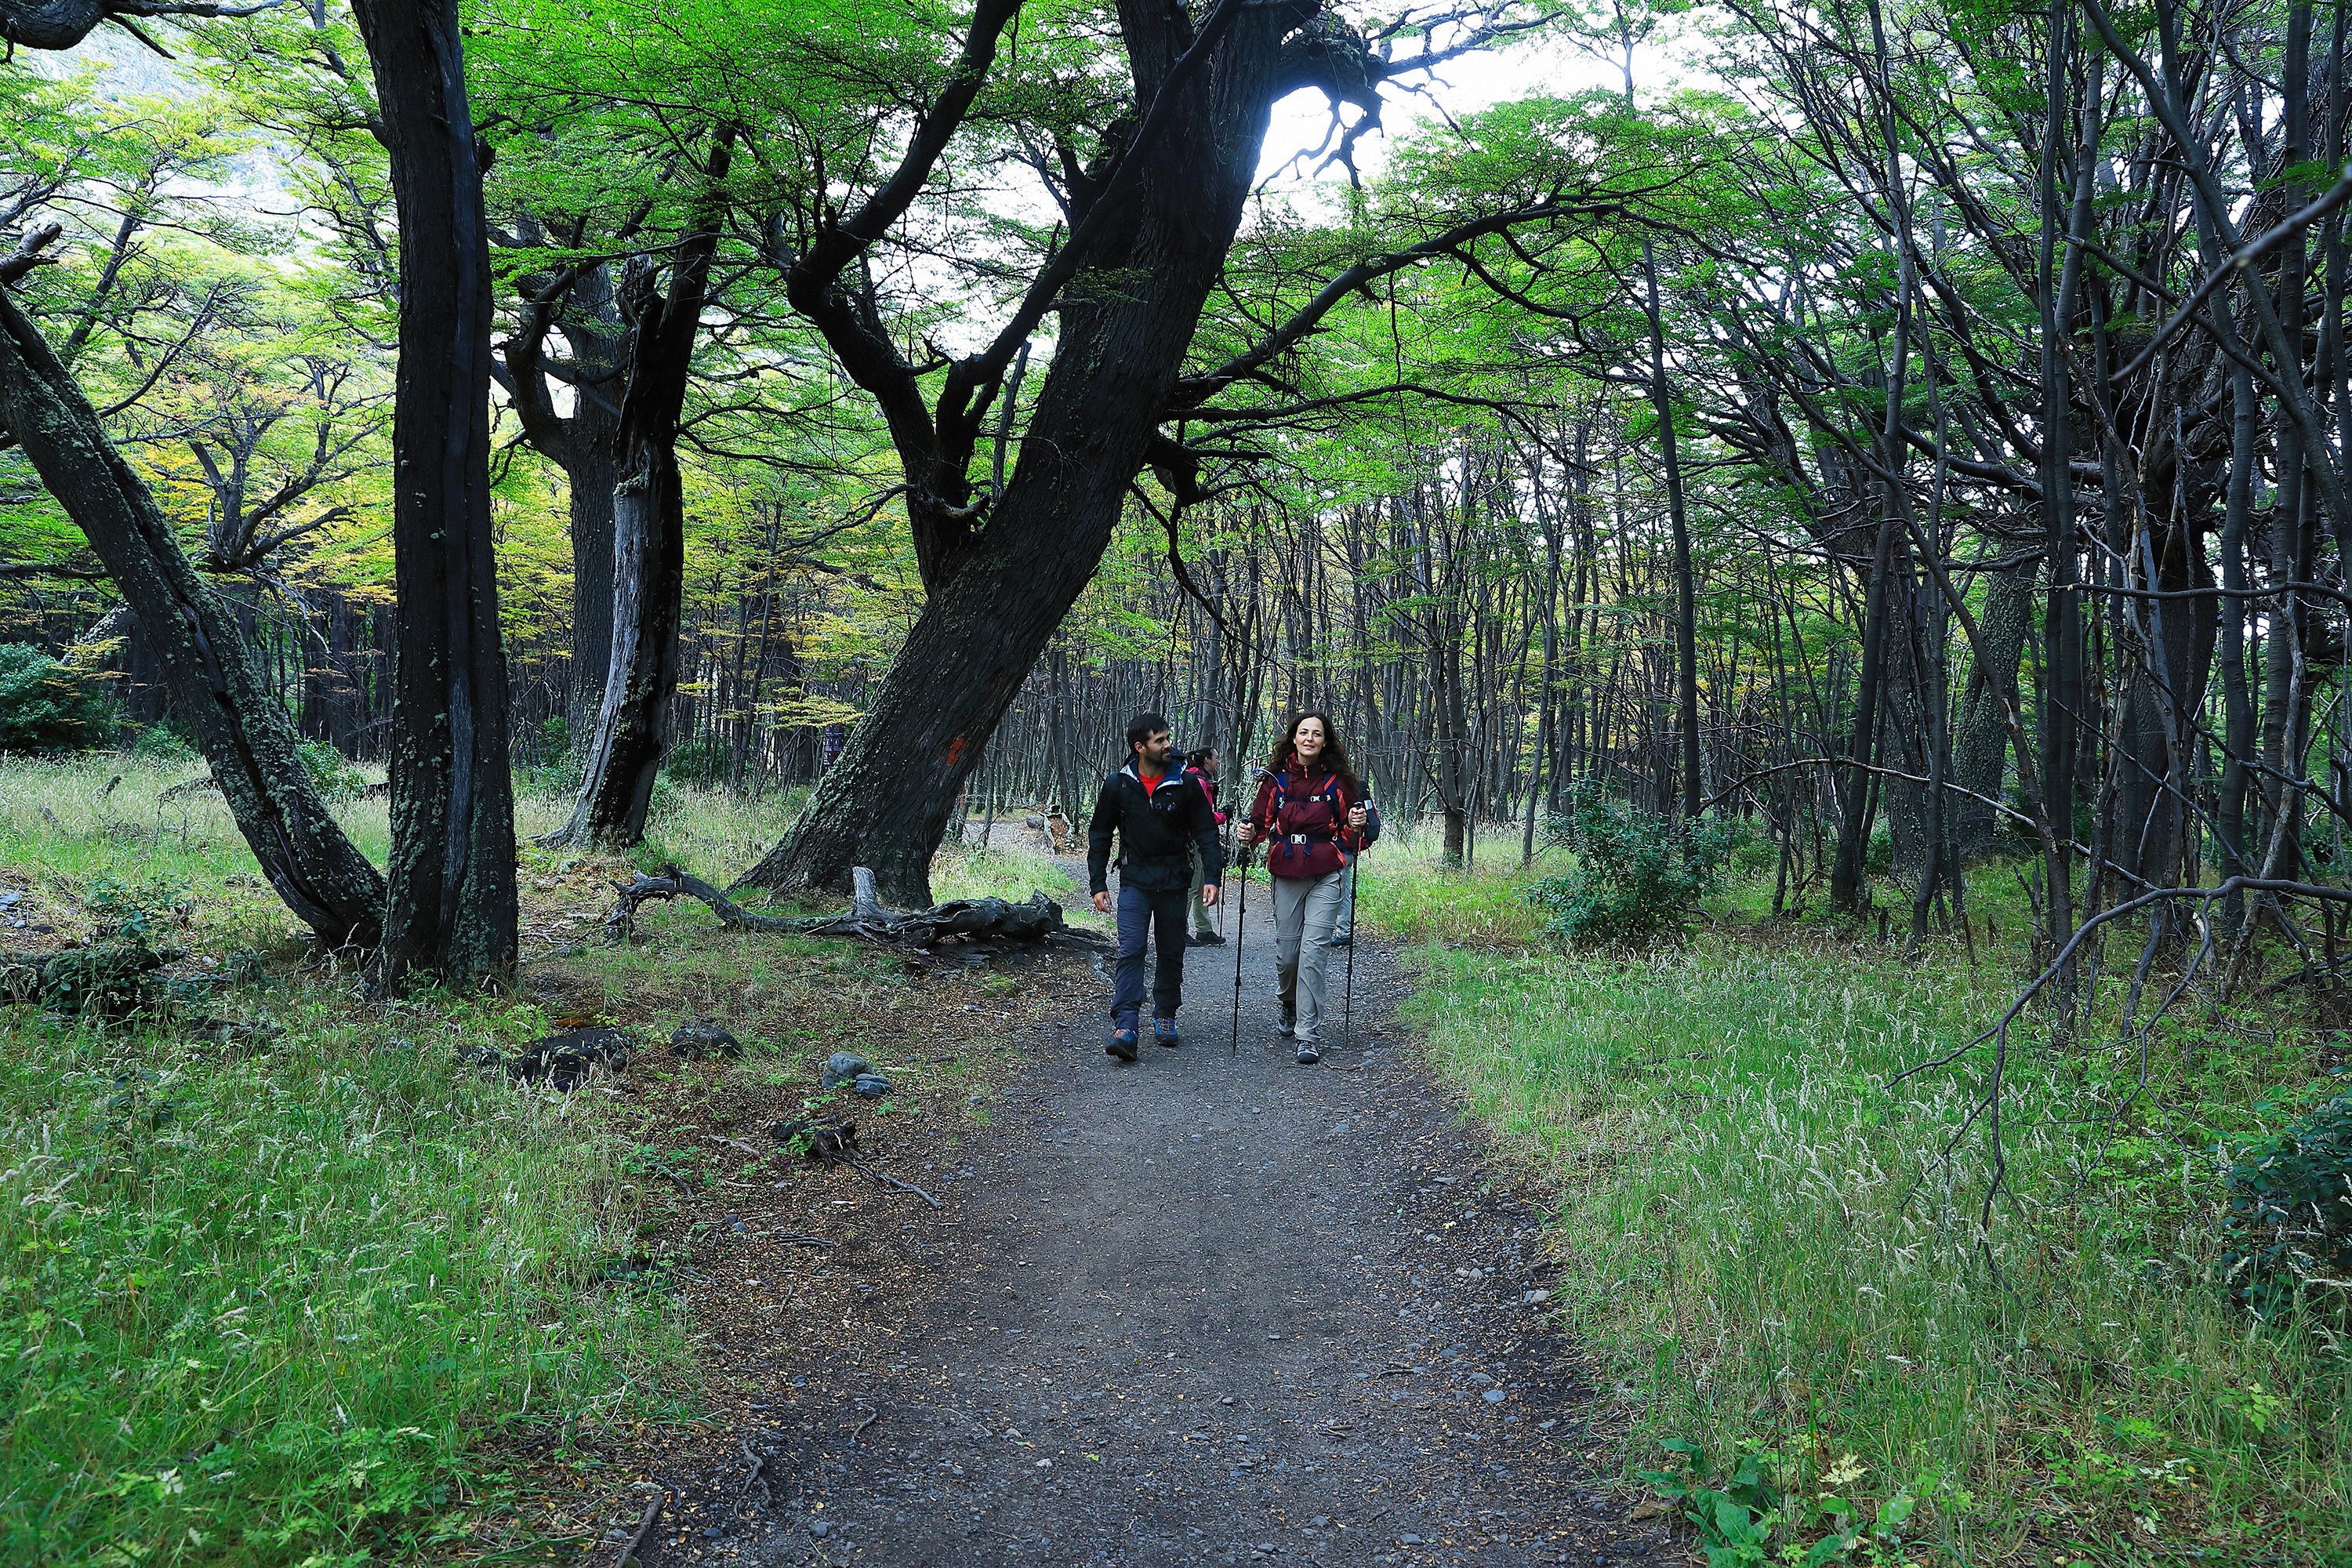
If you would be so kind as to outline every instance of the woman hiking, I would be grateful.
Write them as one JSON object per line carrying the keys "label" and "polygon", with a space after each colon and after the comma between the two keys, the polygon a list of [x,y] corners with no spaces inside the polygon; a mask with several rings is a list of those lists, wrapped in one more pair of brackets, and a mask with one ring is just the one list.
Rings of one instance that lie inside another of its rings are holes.
{"label": "woman hiking", "polygon": [[1244,851],[1260,838],[1267,839],[1276,921],[1280,1025],[1277,1032],[1295,1039],[1299,1064],[1319,1061],[1320,1028],[1327,998],[1328,959],[1345,892],[1345,871],[1376,831],[1365,795],[1328,715],[1308,710],[1296,715],[1261,776],[1255,802],[1237,836]]}

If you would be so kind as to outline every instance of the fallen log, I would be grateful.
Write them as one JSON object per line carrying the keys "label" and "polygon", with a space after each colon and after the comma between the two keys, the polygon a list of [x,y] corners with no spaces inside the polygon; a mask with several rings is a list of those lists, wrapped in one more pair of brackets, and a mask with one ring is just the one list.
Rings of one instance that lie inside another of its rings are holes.
{"label": "fallen log", "polygon": [[636,910],[644,904],[688,895],[708,905],[725,925],[755,931],[848,937],[888,946],[929,948],[950,938],[1036,942],[1057,934],[1071,935],[1060,906],[1040,891],[1020,904],[994,898],[951,900],[921,911],[889,911],[880,902],[870,868],[854,868],[855,896],[850,909],[838,914],[810,917],[767,916],[745,910],[715,887],[670,864],[657,877],[636,871],[629,883],[615,883],[616,905],[604,923],[607,935],[616,942],[630,936]]}

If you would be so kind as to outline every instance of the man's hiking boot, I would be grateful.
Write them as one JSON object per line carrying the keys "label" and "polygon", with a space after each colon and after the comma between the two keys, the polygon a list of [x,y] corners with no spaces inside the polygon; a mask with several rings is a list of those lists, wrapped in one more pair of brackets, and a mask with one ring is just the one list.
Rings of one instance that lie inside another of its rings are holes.
{"label": "man's hiking boot", "polygon": [[1105,1047],[1107,1054],[1123,1062],[1132,1063],[1138,1060],[1139,1054],[1137,1031],[1131,1028],[1115,1030],[1109,1037]]}
{"label": "man's hiking boot", "polygon": [[1157,1046],[1172,1048],[1180,1045],[1180,1036],[1176,1021],[1171,1018],[1159,1018],[1154,1021],[1153,1039]]}
{"label": "man's hiking boot", "polygon": [[1225,944],[1225,939],[1218,932],[1212,931],[1193,934],[1190,939],[1190,944],[1199,946],[1221,946]]}
{"label": "man's hiking boot", "polygon": [[1319,1051],[1316,1043],[1311,1041],[1302,1040],[1297,1045],[1296,1055],[1296,1061],[1301,1065],[1314,1065],[1319,1061]]}

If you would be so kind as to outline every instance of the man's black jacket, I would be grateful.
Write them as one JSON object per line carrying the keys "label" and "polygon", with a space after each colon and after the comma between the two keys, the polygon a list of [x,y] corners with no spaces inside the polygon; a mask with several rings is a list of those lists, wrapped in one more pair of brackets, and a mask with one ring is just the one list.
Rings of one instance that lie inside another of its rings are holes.
{"label": "man's black jacket", "polygon": [[1216,820],[1206,792],[1198,779],[1186,774],[1183,756],[1172,753],[1158,785],[1147,794],[1133,762],[1105,779],[1089,826],[1088,867],[1090,893],[1107,891],[1111,840],[1115,831],[1119,838],[1122,884],[1144,891],[1161,892],[1188,889],[1191,877],[1190,852],[1196,847],[1202,857],[1204,884],[1213,884],[1223,873],[1223,856]]}

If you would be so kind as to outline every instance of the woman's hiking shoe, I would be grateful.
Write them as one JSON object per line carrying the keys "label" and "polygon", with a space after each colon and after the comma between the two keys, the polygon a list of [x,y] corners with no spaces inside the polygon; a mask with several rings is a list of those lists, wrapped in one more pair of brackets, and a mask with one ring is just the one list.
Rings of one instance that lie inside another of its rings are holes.
{"label": "woman's hiking shoe", "polygon": [[1290,1037],[1295,1035],[1297,1020],[1295,1009],[1285,1009],[1279,1016],[1276,1030],[1278,1036]]}
{"label": "woman's hiking shoe", "polygon": [[1106,1044],[1107,1054],[1123,1062],[1132,1063],[1138,1060],[1139,1055],[1137,1032],[1131,1028],[1113,1031]]}
{"label": "woman's hiking shoe", "polygon": [[1319,1062],[1319,1052],[1316,1043],[1309,1041],[1300,1041],[1297,1046],[1296,1056],[1297,1062],[1301,1065],[1313,1065]]}
{"label": "woman's hiking shoe", "polygon": [[1180,1035],[1175,1020],[1167,1018],[1160,1018],[1154,1021],[1154,1043],[1160,1047],[1173,1048],[1180,1045]]}

